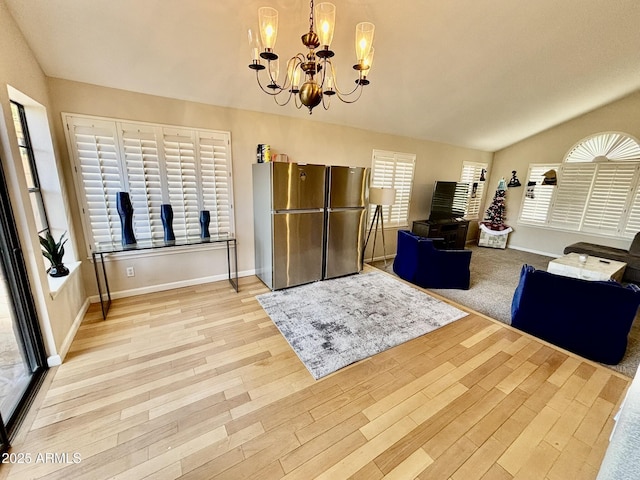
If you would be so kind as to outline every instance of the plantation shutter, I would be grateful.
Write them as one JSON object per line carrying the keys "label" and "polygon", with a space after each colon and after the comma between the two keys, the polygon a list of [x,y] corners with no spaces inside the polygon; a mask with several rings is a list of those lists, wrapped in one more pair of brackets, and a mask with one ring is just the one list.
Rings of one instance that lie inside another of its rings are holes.
{"label": "plantation shutter", "polygon": [[396,190],[396,201],[390,208],[389,225],[400,226],[407,225],[408,221],[411,190],[414,172],[415,156],[411,155],[396,154],[396,168],[394,182],[394,187]]}
{"label": "plantation shutter", "polygon": [[[465,211],[464,217],[467,219],[479,219],[480,208],[483,200],[486,181],[480,181],[482,170],[486,170],[488,166],[486,163],[463,162],[463,166],[460,181],[469,185],[469,192],[464,211]],[[474,189],[474,184],[476,184],[475,192]]]}
{"label": "plantation shutter", "polygon": [[550,224],[556,227],[573,230],[580,229],[582,220],[596,169],[596,164],[578,163],[569,163],[563,165],[560,169],[557,182],[558,182],[556,195],[551,209]]}
{"label": "plantation shutter", "polygon": [[636,164],[610,163],[597,164],[597,170],[588,204],[585,213],[583,224],[583,231],[588,232],[615,234],[621,230],[621,223],[629,200],[632,194],[632,188],[638,168]]}
{"label": "plantation shutter", "polygon": [[89,251],[96,243],[121,242],[120,221],[116,205],[116,194],[120,191],[129,192],[134,212],[133,218],[134,230],[137,240],[153,239],[160,240],[165,236],[159,207],[168,202],[173,210],[173,228],[177,239],[200,239],[200,210],[209,210],[211,219],[209,229],[211,235],[234,235],[230,133],[226,132],[193,129],[140,122],[122,122],[118,120],[63,114],[67,127],[69,151],[75,163],[77,193],[83,209],[83,225]]}
{"label": "plantation shutter", "polygon": [[[531,164],[529,169],[525,186],[526,190],[524,195],[520,212],[520,221],[524,223],[541,224],[546,224],[549,217],[549,211],[554,191],[558,187],[553,185],[543,185],[544,174],[550,170],[558,170],[560,165],[554,164]],[[534,182],[536,185],[529,186],[529,182]]]}
{"label": "plantation shutter", "polygon": [[119,241],[121,235],[119,219],[116,203],[116,194],[123,189],[123,180],[121,176],[120,151],[118,144],[116,125],[112,122],[76,118],[67,123],[69,138],[72,148],[75,170],[83,193],[80,197],[84,214],[91,237],[89,245]]}
{"label": "plantation shutter", "polygon": [[174,216],[173,223],[174,232],[177,237],[193,237],[199,235],[199,216],[200,206],[199,202],[200,194],[197,181],[198,175],[197,166],[195,133],[187,130],[164,128],[163,137],[167,178],[168,193]]}
{"label": "plantation shutter", "polygon": [[156,129],[151,126],[122,123],[121,128],[121,147],[123,154],[128,183],[128,190],[134,213],[133,223],[136,239],[162,239],[164,234],[160,210],[162,202],[162,191],[159,156],[156,138]]}
{"label": "plantation shutter", "polygon": [[630,237],[634,237],[637,232],[640,232],[640,185],[639,187],[635,181],[636,185],[635,190],[632,196],[632,199],[627,218],[627,220],[624,232],[624,236]]}
{"label": "plantation shutter", "polygon": [[200,164],[202,183],[202,189],[203,209],[210,211],[210,228],[220,234],[227,234],[231,232],[231,192],[229,187],[231,174],[228,159],[230,155],[229,147],[230,143],[229,135],[224,133],[210,132],[198,132],[198,138],[200,153]]}
{"label": "plantation shutter", "polygon": [[[384,221],[386,226],[404,226],[408,224],[409,207],[413,177],[415,165],[415,155],[384,151],[380,150],[374,150],[371,182],[371,186],[383,188],[396,188],[396,195],[394,205],[388,206],[383,206]],[[373,215],[374,206],[370,206],[370,215]]]}

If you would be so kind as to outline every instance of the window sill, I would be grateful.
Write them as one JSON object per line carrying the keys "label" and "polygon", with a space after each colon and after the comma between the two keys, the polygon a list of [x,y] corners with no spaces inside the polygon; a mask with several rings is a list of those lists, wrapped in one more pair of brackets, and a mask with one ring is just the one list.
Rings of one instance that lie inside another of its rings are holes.
{"label": "window sill", "polygon": [[72,276],[75,275],[78,270],[81,263],[80,261],[69,264],[66,264],[66,266],[69,270],[69,274],[63,277],[59,277],[55,278],[47,274],[47,276],[49,287],[49,293],[52,299],[56,300],[55,299],[62,290]]}
{"label": "window sill", "polygon": [[532,223],[519,220],[516,223],[517,226],[522,227],[536,228],[556,232],[590,236],[607,239],[611,239],[625,241],[634,238],[634,234],[624,234],[622,235],[599,232],[585,231],[580,230],[557,227],[546,224]]}

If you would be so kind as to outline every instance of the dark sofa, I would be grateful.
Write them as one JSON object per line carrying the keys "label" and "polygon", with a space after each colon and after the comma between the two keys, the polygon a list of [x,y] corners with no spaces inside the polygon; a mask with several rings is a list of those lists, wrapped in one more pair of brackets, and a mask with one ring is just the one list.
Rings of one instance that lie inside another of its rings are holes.
{"label": "dark sofa", "polygon": [[586,254],[611,260],[623,262],[627,264],[623,277],[624,282],[640,283],[640,231],[635,236],[628,250],[584,242],[580,242],[567,246],[564,250],[563,254],[573,253]]}
{"label": "dark sofa", "polygon": [[406,230],[398,230],[397,251],[393,266],[394,272],[401,278],[424,288],[461,289],[469,289],[470,283],[470,263],[472,250],[447,250],[437,248],[438,240],[422,237]]}
{"label": "dark sofa", "polygon": [[591,281],[562,276],[535,269],[525,264],[522,269],[519,284],[515,291],[512,303],[512,326],[594,361],[612,365],[617,364],[623,359],[626,350],[628,335],[640,304],[640,288],[632,284],[626,287],[614,281]]}

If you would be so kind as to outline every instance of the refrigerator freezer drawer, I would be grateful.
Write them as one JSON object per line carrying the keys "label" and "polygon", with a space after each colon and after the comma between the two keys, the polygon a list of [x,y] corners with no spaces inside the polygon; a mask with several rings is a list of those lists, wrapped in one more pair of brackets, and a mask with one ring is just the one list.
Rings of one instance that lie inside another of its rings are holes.
{"label": "refrigerator freezer drawer", "polygon": [[365,215],[365,209],[353,209],[351,210],[341,210],[328,212],[326,253],[325,278],[332,278],[360,272],[362,269],[363,243]]}
{"label": "refrigerator freezer drawer", "polygon": [[322,257],[324,212],[293,213],[278,213],[273,215],[273,289],[276,290],[312,282],[322,279]]}

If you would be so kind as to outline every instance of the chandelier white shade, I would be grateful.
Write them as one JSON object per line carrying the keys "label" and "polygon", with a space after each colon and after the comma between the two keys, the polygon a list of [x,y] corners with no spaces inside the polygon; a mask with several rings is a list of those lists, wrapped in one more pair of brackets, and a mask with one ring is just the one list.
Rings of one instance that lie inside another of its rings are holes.
{"label": "chandelier white shade", "polygon": [[353,67],[357,74],[354,87],[350,90],[341,90],[338,86],[336,78],[336,70],[331,59],[335,54],[331,49],[334,33],[336,14],[335,4],[321,3],[314,7],[314,0],[310,0],[309,31],[301,36],[301,41],[308,51],[296,54],[286,61],[286,76],[281,83],[278,78],[280,71],[279,56],[274,52],[278,31],[278,11],[270,7],[262,7],[258,9],[259,36],[249,29],[249,40],[252,56],[252,60],[249,68],[255,71],[258,84],[264,92],[274,97],[277,104],[283,106],[289,103],[293,97],[296,108],[306,106],[312,114],[312,109],[321,103],[325,109],[329,109],[330,97],[336,96],[345,103],[353,103],[359,99],[363,88],[371,82],[367,78],[372,68],[374,51],[372,47],[375,29],[373,23],[363,22],[356,25],[355,45],[356,49],[356,62]]}

